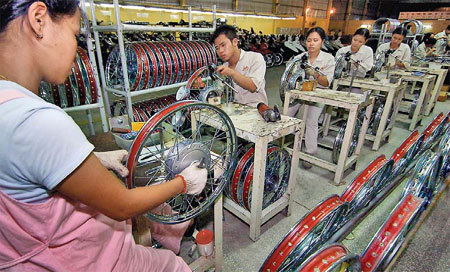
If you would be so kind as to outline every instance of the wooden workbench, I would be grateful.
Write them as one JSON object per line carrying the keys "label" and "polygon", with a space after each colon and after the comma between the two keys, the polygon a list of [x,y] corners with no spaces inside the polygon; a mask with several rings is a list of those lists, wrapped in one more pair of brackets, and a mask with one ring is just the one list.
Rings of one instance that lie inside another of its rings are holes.
{"label": "wooden workbench", "polygon": [[[378,150],[382,141],[387,138],[389,139],[393,129],[398,112],[400,103],[402,99],[404,89],[407,86],[400,81],[396,84],[388,83],[383,83],[377,80],[370,78],[355,78],[352,87],[361,88],[363,91],[368,90],[377,91],[385,93],[386,98],[379,126],[375,135],[366,134],[365,139],[373,141],[372,150]],[[351,78],[342,78],[334,80],[333,89],[337,90],[339,86],[350,86]],[[393,109],[392,115],[390,119],[390,123],[388,127],[386,125],[392,107]]]}
{"label": "wooden workbench", "polygon": [[[312,91],[307,91],[293,90],[286,92],[285,97],[283,113],[287,114],[290,100],[293,99],[301,100],[307,102],[313,102],[348,109],[349,111],[344,137],[341,150],[337,164],[329,162],[309,154],[300,151],[300,158],[313,164],[326,169],[335,173],[334,181],[334,185],[339,185],[342,179],[345,170],[355,164],[359,155],[364,139],[373,107],[373,98],[368,98],[361,94],[349,93],[345,93],[338,91],[318,88]],[[359,136],[357,146],[354,154],[350,157],[348,157],[351,142],[359,111],[364,108],[366,108],[366,112]],[[307,119],[306,113],[304,110],[303,118]]]}
{"label": "wooden workbench", "polygon": [[422,109],[428,102],[430,98],[431,91],[433,88],[435,77],[434,75],[425,74],[420,76],[415,76],[410,72],[398,69],[390,70],[390,74],[397,75],[401,76],[402,81],[407,81],[413,83],[413,91],[417,82],[421,82],[422,84],[420,91],[419,97],[412,119],[402,116],[398,116],[397,121],[409,124],[409,130],[412,131],[414,130],[424,117],[424,109]]}
{"label": "wooden workbench", "polygon": [[[301,142],[303,136],[304,124],[302,120],[282,115],[281,120],[273,123],[266,123],[255,108],[235,103],[231,103],[234,112],[227,112],[235,128],[237,136],[255,144],[251,207],[250,211],[240,206],[230,199],[225,197],[223,204],[225,208],[245,222],[250,225],[250,232],[249,237],[254,241],[259,239],[261,225],[267,221],[285,208],[287,208],[287,215],[290,216],[293,200],[293,195],[295,184],[295,171],[298,165]],[[265,179],[265,170],[268,144],[290,134],[294,134],[294,146],[292,154],[291,165],[287,190],[283,197],[273,203],[263,210],[262,208]],[[215,122],[213,118],[206,118],[205,123],[216,128],[220,123]],[[219,108],[225,109],[225,105],[219,105]],[[194,123],[195,114],[191,114]]]}
{"label": "wooden workbench", "polygon": [[434,83],[434,87],[431,92],[430,97],[427,104],[425,106],[425,110],[424,115],[429,116],[434,108],[435,104],[437,101],[440,92],[443,86],[446,77],[448,72],[448,68],[444,69],[433,69],[424,67],[412,66],[407,70],[425,72],[427,73],[436,75],[436,80]]}

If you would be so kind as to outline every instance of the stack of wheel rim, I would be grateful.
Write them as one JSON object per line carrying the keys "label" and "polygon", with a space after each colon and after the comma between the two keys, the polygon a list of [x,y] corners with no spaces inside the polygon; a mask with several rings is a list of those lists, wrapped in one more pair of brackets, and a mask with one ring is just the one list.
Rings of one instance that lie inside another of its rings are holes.
{"label": "stack of wheel rim", "polygon": [[385,32],[392,33],[399,25],[400,27],[400,21],[396,19],[388,18],[378,18],[373,24],[372,29],[372,33],[376,34],[377,33],[381,33],[383,24],[387,24],[388,25],[385,30],[387,31]]}
{"label": "stack of wheel rim", "polygon": [[318,271],[323,272],[334,271],[357,272],[361,271],[360,264],[359,256],[351,253],[344,246],[340,244],[335,243],[335,244],[326,245],[319,250],[308,258],[296,271],[299,272],[307,272]]}
{"label": "stack of wheel rim", "polygon": [[374,237],[364,252],[361,257],[361,268],[363,272],[380,271],[384,271],[393,259],[405,240],[405,237],[415,224],[420,215],[420,213],[425,202],[424,200],[411,194],[407,194],[395,208]]}
{"label": "stack of wheel rim", "polygon": [[[414,226],[422,212],[441,188],[442,183],[448,175],[450,168],[450,129],[449,114],[445,116],[441,113],[432,121],[423,134],[419,134],[417,130],[412,133],[393,154],[389,160],[383,154],[370,163],[368,167],[362,171],[344,191],[340,197],[334,195],[322,202],[295,225],[269,255],[259,271],[312,271],[317,268],[321,271],[337,271],[333,268],[339,267],[348,269],[343,271],[384,271],[394,258],[409,232]],[[400,201],[369,244],[358,263],[358,257],[349,253],[337,245],[326,246],[318,249],[336,237],[332,236],[370,203],[374,197],[389,186],[399,175],[404,174],[408,166],[417,160],[414,172],[406,184]],[[426,150],[422,147],[423,140],[428,137],[427,150],[442,136],[437,153]],[[342,267],[340,260],[346,260],[350,266]],[[323,229],[318,227],[319,222],[325,222],[327,227]],[[332,218],[328,222],[324,218]],[[330,217],[332,211],[334,217]]]}
{"label": "stack of wheel rim", "polygon": [[312,253],[325,244],[338,228],[341,223],[342,217],[347,211],[348,207],[348,203],[342,202],[337,195],[333,195],[320,203],[300,220],[286,235],[279,243],[269,255],[261,267],[259,271],[295,271]]}
{"label": "stack of wheel rim", "polygon": [[[161,110],[176,102],[175,94],[165,96],[147,100],[136,102],[132,104],[133,117],[136,122],[145,122],[149,120],[152,116]],[[127,113],[126,108],[126,104],[124,100],[117,100],[112,103],[111,108],[111,112],[113,116],[126,115]],[[193,99],[199,94],[195,90],[191,92],[191,97],[189,97]]]}
{"label": "stack of wheel rim", "polygon": [[419,134],[417,130],[414,130],[409,136],[395,151],[391,157],[394,162],[394,168],[393,166],[392,176],[395,177],[398,175],[403,173],[407,167],[409,165],[419,152],[423,142],[424,136],[423,134]]}
{"label": "stack of wheel rim", "polygon": [[39,95],[46,101],[64,108],[97,103],[97,95],[98,97],[97,87],[95,79],[93,67],[85,50],[80,47],[77,48],[76,60],[71,74],[62,85],[53,84],[42,81],[39,87]]}
{"label": "stack of wheel rim", "polygon": [[[208,43],[204,41],[196,41],[162,42],[141,42],[129,43],[125,45],[125,53],[130,91],[134,91],[168,85],[186,81],[190,76],[193,73],[201,67],[217,62],[216,54],[213,47]],[[111,52],[107,60],[105,69],[107,85],[114,88],[124,87],[123,74],[119,48],[117,45]]]}
{"label": "stack of wheel rim", "polygon": [[391,159],[388,160],[384,155],[381,155],[373,161],[353,180],[344,191],[341,196],[341,200],[349,203],[349,209],[345,217],[344,223],[352,218],[355,214],[366,206],[373,198],[379,192],[384,188],[390,177],[394,161]]}
{"label": "stack of wheel rim", "polygon": [[[339,158],[344,138],[347,124],[346,122],[342,122],[342,124],[336,136],[333,145],[332,156],[332,162],[336,164],[338,163]],[[353,154],[356,149],[359,139],[359,135],[361,130],[365,115],[365,110],[362,110],[359,114],[353,133],[351,142],[349,148],[348,153],[348,157],[352,156]]]}
{"label": "stack of wheel rim", "polygon": [[[287,189],[289,179],[291,164],[291,157],[286,150],[275,146],[270,146],[267,150],[267,155],[265,171],[265,177],[263,199],[263,203],[262,208],[264,209],[282,197]],[[230,181],[225,190],[228,197],[245,209],[250,210],[251,206],[253,177],[253,172],[254,156],[255,150],[253,144],[248,144],[239,149],[237,155],[237,163]]]}

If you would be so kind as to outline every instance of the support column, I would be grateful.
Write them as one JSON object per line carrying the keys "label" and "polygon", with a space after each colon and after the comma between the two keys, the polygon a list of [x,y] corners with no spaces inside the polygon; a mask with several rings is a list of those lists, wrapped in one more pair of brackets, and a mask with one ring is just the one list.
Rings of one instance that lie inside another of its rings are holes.
{"label": "support column", "polygon": [[306,10],[307,10],[309,4],[309,0],[304,0],[303,10],[302,14],[303,16],[302,29],[302,33],[305,34],[306,34],[305,30],[307,14]]}
{"label": "support column", "polygon": [[273,14],[278,14],[279,2],[279,0],[273,0],[273,4],[272,11]]}
{"label": "support column", "polygon": [[186,0],[180,0],[179,2],[181,7],[185,7],[186,5]]}
{"label": "support column", "polygon": [[382,0],[380,0],[378,3],[377,13],[377,17],[375,18],[379,18],[381,14],[381,12]]}
{"label": "support column", "polygon": [[352,8],[352,0],[348,0],[347,5],[345,16],[344,26],[342,31],[344,32],[342,33],[348,34],[347,32],[348,24],[350,19]]}
{"label": "support column", "polygon": [[239,3],[238,5],[239,0],[233,0],[233,6],[232,7],[234,11],[238,11],[238,9]]}
{"label": "support column", "polygon": [[367,19],[366,17],[367,15],[369,0],[365,0],[364,9],[362,15],[362,19]]}
{"label": "support column", "polygon": [[326,32],[327,33],[328,33],[330,22],[331,16],[332,4],[332,0],[328,0],[327,15],[326,19],[327,19]]}

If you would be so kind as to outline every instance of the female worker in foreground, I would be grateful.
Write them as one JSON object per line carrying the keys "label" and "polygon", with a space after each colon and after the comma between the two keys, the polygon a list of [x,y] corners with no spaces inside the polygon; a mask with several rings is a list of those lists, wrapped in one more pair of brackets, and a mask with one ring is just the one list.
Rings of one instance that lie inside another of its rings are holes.
{"label": "female worker in foreground", "polygon": [[398,27],[393,31],[391,41],[387,43],[381,44],[377,49],[375,56],[379,56],[379,54],[383,54],[386,58],[390,55],[395,58],[395,67],[403,69],[409,67],[411,63],[411,52],[410,47],[406,44],[401,42],[405,38],[407,34],[407,29],[400,27]]}
{"label": "female worker in foreground", "polygon": [[373,52],[371,48],[365,45],[365,44],[370,36],[369,30],[365,28],[358,28],[355,32],[352,38],[351,45],[343,47],[337,51],[335,59],[337,60],[341,55],[350,54],[353,61],[351,61],[351,73],[356,70],[356,77],[360,77],[364,78],[369,70],[370,71],[373,65]]}
{"label": "female worker in foreground", "polygon": [[[307,51],[295,57],[296,58],[304,59],[307,63],[321,71],[324,75],[311,68],[306,69],[307,79],[316,80],[318,88],[328,88],[333,78],[335,66],[335,62],[334,58],[331,54],[321,51],[322,46],[326,37],[325,31],[320,27],[311,28],[307,33],[306,38]],[[317,154],[318,126],[318,120],[322,110],[322,106],[315,104],[305,104],[307,117],[306,116],[305,143],[305,152],[312,155]],[[298,110],[298,106],[295,110],[290,109],[289,116],[295,116]],[[309,162],[303,161],[302,166],[307,169],[312,166]]]}
{"label": "female worker in foreground", "polygon": [[202,191],[206,181],[206,169],[200,169],[194,163],[174,179],[158,185],[128,190],[104,167],[116,165],[123,158],[123,154],[114,153],[94,155],[92,146],[75,123],[62,109],[37,97],[40,80],[58,84],[63,83],[70,73],[76,56],[77,39],[80,29],[80,12],[77,0],[10,0],[0,3],[0,121],[2,125],[0,140],[0,270],[29,271],[43,270],[58,271],[190,271],[185,262],[169,250],[158,250],[136,245],[131,234],[131,217],[147,212],[179,193],[197,194]]}

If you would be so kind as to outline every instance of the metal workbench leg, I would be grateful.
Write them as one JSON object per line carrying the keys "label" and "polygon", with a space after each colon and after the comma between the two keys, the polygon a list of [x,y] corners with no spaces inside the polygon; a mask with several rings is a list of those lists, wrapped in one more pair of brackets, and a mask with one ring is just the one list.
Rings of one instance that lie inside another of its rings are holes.
{"label": "metal workbench leg", "polygon": [[218,272],[222,271],[223,265],[223,194],[222,194],[215,200],[214,209],[214,228],[215,250],[215,271],[219,271]]}
{"label": "metal workbench leg", "polygon": [[358,109],[354,108],[349,111],[348,119],[346,124],[346,128],[345,132],[342,146],[339,157],[335,175],[334,180],[334,184],[337,185],[341,182],[343,176],[345,165],[347,158],[351,141],[352,139],[355,125],[357,116],[357,110]]}
{"label": "metal workbench leg", "polygon": [[372,113],[374,104],[374,100],[375,99],[371,98],[371,104],[369,104],[366,108],[365,116],[364,119],[359,136],[357,146],[355,151],[355,155],[359,156],[361,148],[364,143],[365,137],[368,127]]}
{"label": "metal workbench leg", "polygon": [[439,94],[439,93],[442,88],[445,79],[446,73],[447,75],[447,70],[440,70],[438,73],[437,79],[436,79],[434,87],[429,100],[426,106],[425,110],[425,114],[426,116],[430,115],[431,111],[433,110],[434,106],[437,101]]}
{"label": "metal workbench leg", "polygon": [[323,130],[323,135],[324,137],[328,135],[331,119],[331,114],[326,111],[324,115],[323,125],[324,123]]}
{"label": "metal workbench leg", "polygon": [[289,198],[288,204],[287,215],[288,216],[290,216],[292,212],[292,208],[293,198],[295,192],[296,174],[296,170],[298,169],[299,161],[299,155],[301,148],[301,140],[303,135],[304,129],[304,123],[302,123],[302,126],[300,130],[295,133],[294,143],[293,147],[293,151],[291,161],[291,166],[288,183],[287,192],[286,192]]}
{"label": "metal workbench leg", "polygon": [[380,144],[383,139],[383,135],[386,128],[387,119],[388,119],[390,111],[393,106],[394,96],[395,96],[395,92],[390,91],[387,96],[382,115],[376,134],[374,142],[372,148],[372,150],[378,150],[380,146]]}
{"label": "metal workbench leg", "polygon": [[418,99],[417,103],[409,128],[410,131],[413,131],[415,128],[419,119],[421,116],[421,110],[424,103],[425,97],[428,90],[429,82],[429,80],[424,80],[420,93],[419,99]]}
{"label": "metal workbench leg", "polygon": [[92,115],[90,110],[86,110],[86,111],[88,122],[89,127],[90,135],[93,136],[95,135],[95,131],[93,123]]}
{"label": "metal workbench leg", "polygon": [[258,241],[260,234],[260,229],[262,221],[262,210],[263,196],[265,176],[265,169],[267,153],[267,147],[268,143],[264,138],[260,138],[255,142],[254,165],[253,173],[252,194],[251,205],[250,228],[250,238],[254,241]]}
{"label": "metal workbench leg", "polygon": [[410,92],[410,94],[414,94],[415,89],[416,85],[416,81],[413,81],[412,86]]}
{"label": "metal workbench leg", "polygon": [[391,135],[395,124],[400,107],[400,105],[404,95],[404,91],[405,91],[407,85],[405,83],[403,87],[397,92],[397,96],[395,97],[393,107],[394,107],[392,117],[391,115],[391,120],[389,126],[390,128],[389,135],[386,137],[390,138]]}
{"label": "metal workbench leg", "polygon": [[283,111],[283,115],[286,115],[287,117],[288,113],[289,106],[290,100],[290,92],[285,92],[285,97]]}

